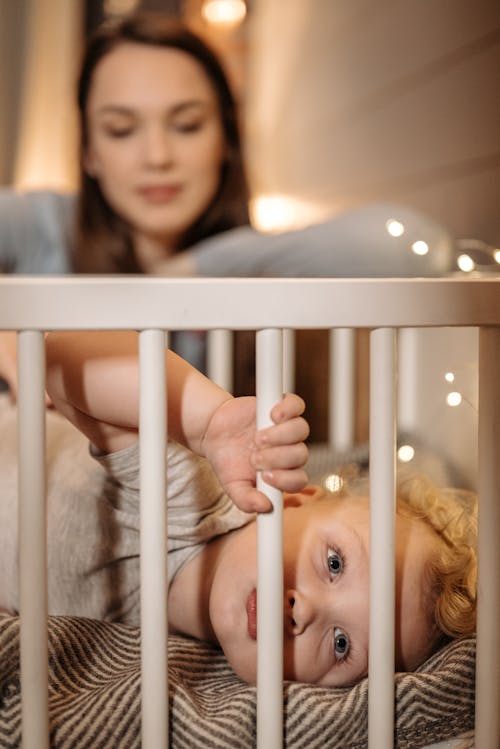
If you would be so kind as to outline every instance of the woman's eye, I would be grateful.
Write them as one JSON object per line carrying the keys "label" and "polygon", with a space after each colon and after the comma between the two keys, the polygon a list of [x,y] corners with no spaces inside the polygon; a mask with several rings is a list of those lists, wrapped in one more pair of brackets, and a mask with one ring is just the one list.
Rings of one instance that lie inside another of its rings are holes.
{"label": "woman's eye", "polygon": [[187,122],[180,122],[175,125],[175,129],[181,133],[188,133],[186,134],[198,132],[202,127],[203,122],[197,121],[191,121]]}
{"label": "woman's eye", "polygon": [[342,556],[337,552],[329,548],[327,559],[329,573],[333,576],[336,576],[342,573],[344,565]]}
{"label": "woman's eye", "polygon": [[334,647],[335,657],[339,660],[344,660],[347,656],[349,652],[349,639],[347,635],[339,628],[335,628],[334,633]]}
{"label": "woman's eye", "polygon": [[107,128],[107,135],[112,138],[124,138],[132,134],[132,128]]}

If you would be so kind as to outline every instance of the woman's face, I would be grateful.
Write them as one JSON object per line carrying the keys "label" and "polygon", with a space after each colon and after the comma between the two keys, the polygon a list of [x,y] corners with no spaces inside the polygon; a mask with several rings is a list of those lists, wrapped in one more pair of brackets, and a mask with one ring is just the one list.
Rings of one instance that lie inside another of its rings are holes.
{"label": "woman's face", "polygon": [[[317,501],[313,494],[306,503],[300,495],[291,495],[297,498],[297,506],[287,507],[284,512],[284,677],[288,679],[331,686],[344,686],[355,683],[367,674],[368,665],[370,556],[369,551],[369,503],[366,497],[353,497],[339,501]],[[256,591],[256,533],[255,522],[232,534],[234,538],[227,543],[212,582],[209,608],[211,624],[216,637],[236,673],[245,680],[254,683],[256,678],[257,624]],[[396,667],[412,670],[430,654],[436,638],[430,628],[425,600],[425,566],[435,548],[435,538],[422,522],[398,517],[396,553]]]}
{"label": "woman's face", "polygon": [[178,239],[205,211],[218,190],[226,146],[215,89],[200,63],[184,51],[133,43],[123,43],[108,54],[98,64],[94,72],[87,102],[88,143],[84,166],[89,175],[96,178],[104,196],[113,210],[130,226],[135,243],[146,241],[161,244],[168,255],[174,248]]}

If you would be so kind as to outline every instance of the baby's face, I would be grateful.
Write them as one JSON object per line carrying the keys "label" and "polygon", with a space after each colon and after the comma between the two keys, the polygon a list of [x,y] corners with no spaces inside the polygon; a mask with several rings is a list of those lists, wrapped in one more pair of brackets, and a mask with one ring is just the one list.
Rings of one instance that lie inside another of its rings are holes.
{"label": "baby's face", "polygon": [[[299,506],[286,506],[284,517],[284,679],[341,687],[355,683],[367,674],[369,631],[369,503],[366,497],[318,500],[318,491],[311,489],[288,498],[289,503],[299,502]],[[256,683],[256,635],[256,524],[252,523],[234,534],[227,542],[213,579],[209,608],[211,623],[217,638],[235,672],[247,682]],[[436,634],[429,629],[425,603],[424,566],[434,549],[434,537],[422,522],[398,517],[396,551],[396,662],[399,669],[412,670],[431,653]]]}

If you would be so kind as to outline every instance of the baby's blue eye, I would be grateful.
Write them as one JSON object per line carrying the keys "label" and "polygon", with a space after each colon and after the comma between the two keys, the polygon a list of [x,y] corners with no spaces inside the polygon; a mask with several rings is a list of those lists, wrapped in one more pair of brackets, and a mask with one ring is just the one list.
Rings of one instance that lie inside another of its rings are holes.
{"label": "baby's blue eye", "polygon": [[334,633],[334,649],[335,655],[338,660],[342,660],[345,659],[349,651],[349,639],[347,635],[339,628],[335,628]]}
{"label": "baby's blue eye", "polygon": [[331,575],[335,576],[341,574],[343,570],[343,559],[341,555],[337,552],[330,549],[328,552],[328,558],[327,556],[328,564],[328,569]]}

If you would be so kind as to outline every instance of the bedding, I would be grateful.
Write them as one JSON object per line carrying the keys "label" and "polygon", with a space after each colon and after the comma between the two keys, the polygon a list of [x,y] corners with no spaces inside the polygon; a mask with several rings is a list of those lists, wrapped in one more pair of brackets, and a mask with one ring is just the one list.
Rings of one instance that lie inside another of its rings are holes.
{"label": "bedding", "polygon": [[[132,626],[74,617],[49,617],[49,696],[51,747],[58,749],[134,749],[140,746],[140,649],[139,630]],[[170,746],[174,749],[247,749],[255,745],[255,688],[243,683],[234,675],[221,652],[210,645],[173,635],[169,642]],[[396,675],[396,749],[417,749],[473,731],[475,638],[465,638],[450,644],[433,656],[415,672]],[[288,749],[362,749],[367,745],[367,678],[352,688],[335,689],[292,683],[285,683],[285,744]],[[0,613],[0,748],[9,749],[20,746],[19,618]]]}

